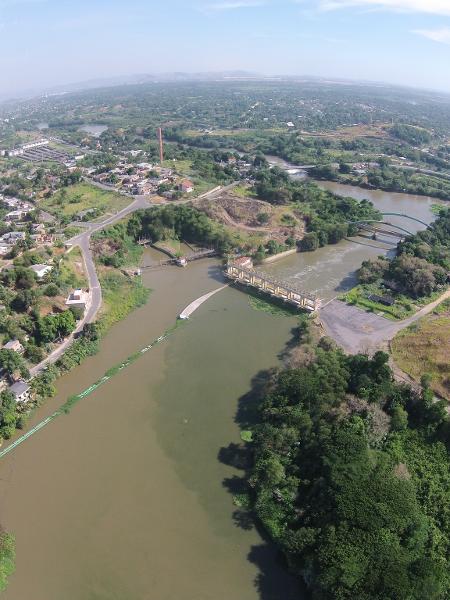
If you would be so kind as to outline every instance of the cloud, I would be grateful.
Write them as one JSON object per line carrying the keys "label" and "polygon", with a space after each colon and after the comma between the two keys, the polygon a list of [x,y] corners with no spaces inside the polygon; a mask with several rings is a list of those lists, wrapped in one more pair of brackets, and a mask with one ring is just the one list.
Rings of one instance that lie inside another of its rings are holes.
{"label": "cloud", "polygon": [[450,27],[442,27],[444,28],[429,30],[414,30],[413,33],[420,35],[436,42],[450,45]]}
{"label": "cloud", "polygon": [[267,3],[263,0],[230,0],[221,2],[209,4],[203,7],[203,8],[209,12],[215,12],[231,10],[246,8],[253,8],[263,6]]}
{"label": "cloud", "polygon": [[321,10],[328,11],[356,7],[381,9],[400,12],[410,12],[434,14],[439,15],[450,16],[450,0],[318,0],[318,5]]}

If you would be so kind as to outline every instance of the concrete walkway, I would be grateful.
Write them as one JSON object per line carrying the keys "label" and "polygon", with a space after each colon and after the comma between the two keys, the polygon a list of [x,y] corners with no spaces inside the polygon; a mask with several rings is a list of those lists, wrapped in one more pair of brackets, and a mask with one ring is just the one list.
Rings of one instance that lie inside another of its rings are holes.
{"label": "concrete walkway", "polygon": [[179,318],[182,319],[187,319],[205,302],[211,297],[224,289],[230,285],[227,284],[202,296],[195,300],[191,303],[180,313]]}

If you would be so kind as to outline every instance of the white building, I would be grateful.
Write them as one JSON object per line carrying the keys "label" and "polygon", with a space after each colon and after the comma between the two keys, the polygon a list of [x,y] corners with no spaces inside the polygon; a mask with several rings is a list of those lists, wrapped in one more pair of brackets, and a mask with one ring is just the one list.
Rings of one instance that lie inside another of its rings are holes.
{"label": "white building", "polygon": [[51,271],[53,267],[49,265],[41,264],[30,265],[30,269],[34,271],[38,279],[42,279],[45,275]]}
{"label": "white building", "polygon": [[81,289],[77,289],[70,293],[65,303],[69,307],[73,306],[79,308],[85,309],[89,296],[87,292]]}
{"label": "white building", "polygon": [[4,345],[2,349],[9,350],[22,354],[24,352],[24,348],[20,342],[18,341],[20,340],[14,339],[16,340],[11,340]]}
{"label": "white building", "polygon": [[9,390],[14,396],[17,403],[22,402],[27,402],[30,398],[30,387],[24,380],[20,380],[10,386]]}

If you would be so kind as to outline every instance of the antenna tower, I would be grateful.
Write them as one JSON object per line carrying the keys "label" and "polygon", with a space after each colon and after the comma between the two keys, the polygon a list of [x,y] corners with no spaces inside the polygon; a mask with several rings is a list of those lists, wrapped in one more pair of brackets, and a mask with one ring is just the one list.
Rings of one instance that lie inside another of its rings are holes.
{"label": "antenna tower", "polygon": [[159,150],[160,158],[160,162],[162,166],[164,159],[163,142],[162,129],[160,126],[157,131],[158,131]]}

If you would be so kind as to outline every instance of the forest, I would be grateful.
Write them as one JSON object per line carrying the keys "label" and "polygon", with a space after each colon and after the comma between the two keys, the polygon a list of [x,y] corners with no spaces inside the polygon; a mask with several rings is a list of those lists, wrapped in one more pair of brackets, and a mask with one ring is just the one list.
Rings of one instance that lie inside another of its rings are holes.
{"label": "forest", "polygon": [[253,463],[248,479],[256,515],[284,553],[291,571],[307,584],[313,600],[414,600],[447,598],[450,591],[448,560],[450,548],[450,473],[448,457],[450,433],[445,401],[435,401],[425,377],[420,395],[404,384],[395,384],[386,353],[378,352],[371,358],[365,355],[346,356],[322,340],[311,364],[280,371],[273,379],[257,410],[257,424],[253,426],[251,447]]}
{"label": "forest", "polygon": [[152,243],[169,238],[174,238],[214,248],[223,254],[231,250],[233,243],[231,235],[222,227],[211,220],[203,213],[188,205],[171,205],[160,208],[135,212],[128,222],[127,229],[127,234],[137,241],[141,237],[151,239]]}

